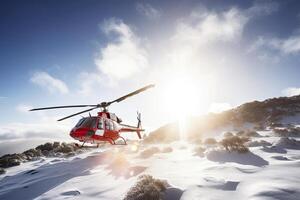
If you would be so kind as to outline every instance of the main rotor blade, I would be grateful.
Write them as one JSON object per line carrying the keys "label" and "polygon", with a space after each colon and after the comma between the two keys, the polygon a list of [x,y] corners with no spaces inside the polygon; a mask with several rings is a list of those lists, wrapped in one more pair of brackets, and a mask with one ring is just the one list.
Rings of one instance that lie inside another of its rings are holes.
{"label": "main rotor blade", "polygon": [[155,86],[154,84],[149,84],[151,85],[148,85],[135,91],[128,94],[117,99],[107,103],[109,105],[113,103],[122,101],[131,96],[135,95],[144,91]]}
{"label": "main rotor blade", "polygon": [[91,111],[97,108],[96,106],[95,108],[91,108],[77,113],[70,115],[66,117],[62,118],[56,121],[61,121],[72,117],[83,113]]}
{"label": "main rotor blade", "polygon": [[70,105],[66,106],[59,106],[49,107],[35,108],[28,111],[36,111],[41,110],[54,109],[67,108],[82,107],[95,107],[98,105]]}

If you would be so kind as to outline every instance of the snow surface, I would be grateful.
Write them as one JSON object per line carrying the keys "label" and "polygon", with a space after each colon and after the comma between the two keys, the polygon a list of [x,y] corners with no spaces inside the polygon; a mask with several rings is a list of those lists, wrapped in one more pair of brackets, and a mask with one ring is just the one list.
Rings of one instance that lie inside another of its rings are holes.
{"label": "snow surface", "polygon": [[[208,200],[219,199],[294,199],[300,199],[300,152],[299,147],[291,146],[299,143],[284,140],[278,137],[261,137],[257,140],[265,140],[273,144],[268,146],[259,146],[250,147],[250,152],[246,154],[231,153],[220,149],[205,150],[204,156],[197,156],[194,151],[195,146],[184,142],[177,142],[167,145],[151,145],[143,146],[139,144],[131,144],[127,146],[108,146],[102,149],[94,149],[89,152],[68,158],[44,158],[36,161],[24,163],[18,166],[7,169],[7,173],[0,176],[0,200],[35,199],[43,200],[50,199],[123,199],[130,187],[134,185],[139,175],[149,174],[156,178],[167,180],[172,186],[166,192],[165,199],[170,200],[180,199],[185,200],[204,199]],[[162,151],[167,147],[171,147],[173,151]],[[142,152],[149,149],[146,158]],[[268,134],[260,131],[261,136]],[[154,150],[156,146],[161,151]]]}

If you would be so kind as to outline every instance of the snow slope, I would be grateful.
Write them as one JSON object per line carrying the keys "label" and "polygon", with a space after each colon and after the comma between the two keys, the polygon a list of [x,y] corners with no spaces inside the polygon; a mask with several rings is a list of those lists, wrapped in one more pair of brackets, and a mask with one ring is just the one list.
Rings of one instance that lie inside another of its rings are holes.
{"label": "snow slope", "polygon": [[[259,146],[250,147],[250,152],[246,154],[231,153],[218,149],[206,150],[205,155],[201,157],[194,152],[195,146],[184,142],[177,142],[167,145],[151,145],[143,146],[133,143],[127,146],[108,146],[102,149],[95,149],[89,152],[68,158],[43,158],[39,160],[25,163],[7,170],[7,173],[0,176],[0,200],[34,199],[123,199],[130,187],[134,185],[139,175],[144,174],[149,174],[156,178],[165,179],[173,186],[166,191],[165,199],[180,199],[184,200],[205,199],[300,199],[300,148],[292,148],[283,144],[279,137],[264,136],[256,139],[269,141],[272,146]],[[260,135],[269,135],[261,131]],[[147,149],[147,153],[140,153]]]}

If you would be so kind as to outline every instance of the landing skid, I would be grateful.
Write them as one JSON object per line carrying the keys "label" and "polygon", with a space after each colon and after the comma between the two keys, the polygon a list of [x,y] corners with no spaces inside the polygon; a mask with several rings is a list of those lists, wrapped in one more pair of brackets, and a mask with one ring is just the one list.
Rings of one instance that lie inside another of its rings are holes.
{"label": "landing skid", "polygon": [[[124,141],[123,142],[122,144],[118,144],[115,142],[117,141],[110,138],[107,138],[107,140],[110,144],[114,145],[127,145],[127,143],[125,139],[121,136],[118,137],[120,138]],[[83,145],[80,145],[76,143],[75,145],[80,148],[99,148],[99,144],[100,146],[99,142],[95,147],[88,146],[84,146],[85,142],[85,141],[81,144]]]}
{"label": "landing skid", "polygon": [[84,147],[85,142],[84,141],[80,148]]}
{"label": "landing skid", "polygon": [[113,145],[127,145],[127,143],[125,139],[121,136],[118,137],[120,138],[125,142],[122,144],[116,144],[114,140],[113,141]]}
{"label": "landing skid", "polygon": [[80,148],[83,148],[85,143],[84,141],[82,144],[82,145],[77,144],[79,143],[75,143],[76,146]]}

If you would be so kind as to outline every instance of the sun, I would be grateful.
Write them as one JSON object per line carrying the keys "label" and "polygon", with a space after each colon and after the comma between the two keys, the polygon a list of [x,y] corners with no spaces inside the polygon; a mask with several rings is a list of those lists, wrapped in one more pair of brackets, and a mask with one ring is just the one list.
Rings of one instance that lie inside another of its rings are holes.
{"label": "sun", "polygon": [[198,115],[200,110],[203,109],[203,103],[207,98],[207,84],[200,80],[193,77],[192,74],[180,73],[176,73],[178,74],[173,74],[168,76],[165,80],[162,86],[162,97],[164,109],[171,119],[180,120],[189,116]]}
{"label": "sun", "polygon": [[196,107],[199,101],[200,101],[200,97],[195,84],[192,80],[187,77],[177,77],[170,80],[169,80],[167,84],[165,86],[163,96],[164,101],[164,105],[168,113],[172,114],[172,116],[177,118],[178,119],[185,117],[189,115],[195,114]]}

